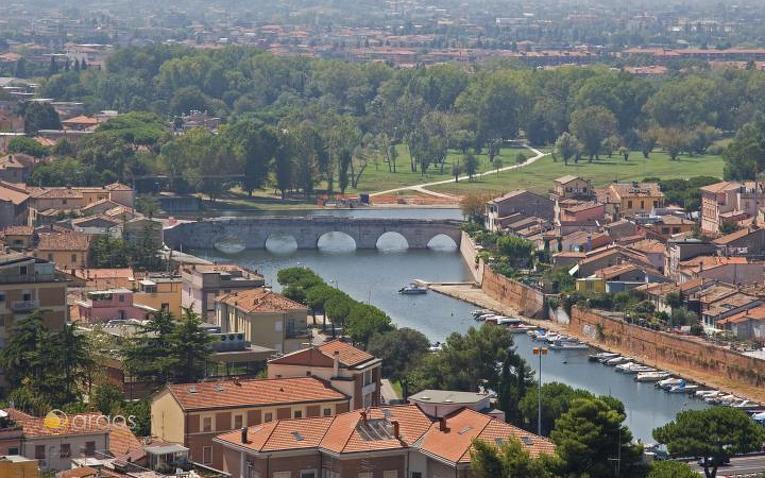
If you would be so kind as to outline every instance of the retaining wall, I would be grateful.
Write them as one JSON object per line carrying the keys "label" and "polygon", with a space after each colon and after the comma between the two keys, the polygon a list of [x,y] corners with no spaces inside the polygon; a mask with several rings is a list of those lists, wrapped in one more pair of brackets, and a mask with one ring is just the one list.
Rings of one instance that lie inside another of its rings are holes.
{"label": "retaining wall", "polygon": [[466,232],[462,231],[460,243],[460,252],[466,265],[468,268],[474,281],[480,286],[482,282],[485,263],[480,259],[476,261],[478,250],[474,241]]}
{"label": "retaining wall", "polygon": [[507,306],[515,309],[523,315],[527,317],[536,318],[544,318],[544,294],[540,291],[514,280],[493,272],[490,267],[484,267],[481,285],[482,290],[493,299]]}

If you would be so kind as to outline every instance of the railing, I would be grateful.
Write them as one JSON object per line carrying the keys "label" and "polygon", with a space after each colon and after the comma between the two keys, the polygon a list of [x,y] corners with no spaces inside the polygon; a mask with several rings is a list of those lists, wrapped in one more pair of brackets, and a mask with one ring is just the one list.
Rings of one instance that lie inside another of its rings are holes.
{"label": "railing", "polygon": [[11,304],[11,310],[14,312],[28,312],[39,308],[39,301],[35,300],[30,300],[28,301],[16,301]]}

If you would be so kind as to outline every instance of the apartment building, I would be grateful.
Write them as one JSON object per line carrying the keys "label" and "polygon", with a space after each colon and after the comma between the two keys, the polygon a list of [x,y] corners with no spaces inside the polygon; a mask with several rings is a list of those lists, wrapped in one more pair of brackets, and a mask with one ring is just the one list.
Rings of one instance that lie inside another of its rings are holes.
{"label": "apartment building", "polygon": [[333,388],[326,382],[315,377],[304,377],[269,379],[240,379],[179,384],[169,384],[152,398],[151,409],[151,431],[153,436],[165,441],[182,444],[190,449],[190,460],[220,469],[222,465],[222,455],[213,451],[213,438],[222,433],[247,427],[254,427],[284,419],[310,417],[328,417],[349,411],[349,397]]}
{"label": "apartment building", "polygon": [[300,377],[308,375],[316,377],[326,381],[334,388],[348,395],[351,399],[351,408],[355,409],[380,405],[380,388],[382,360],[368,353],[340,340],[332,340],[321,345],[307,348],[268,361],[268,378]]}
{"label": "apartment building", "polygon": [[86,293],[86,298],[75,303],[78,310],[78,319],[88,323],[104,323],[114,320],[127,320],[132,319],[142,321],[147,320],[159,310],[136,302],[132,290],[118,288],[103,290],[91,291]]}
{"label": "apartment building", "polygon": [[131,187],[118,183],[114,183],[103,187],[31,187],[27,188],[29,195],[29,206],[30,220],[32,224],[52,222],[64,213],[79,213],[83,208],[101,201],[108,200],[123,206],[133,208],[134,192]]}
{"label": "apartment building", "polygon": [[657,183],[646,183],[632,182],[630,183],[613,183],[597,192],[598,202],[606,204],[606,211],[612,218],[616,219],[624,217],[633,217],[639,215],[648,215],[656,208],[663,206],[664,196]]}
{"label": "apartment building", "polygon": [[[13,330],[15,321],[38,310],[42,313],[44,324],[52,330],[61,330],[65,324],[67,312],[66,299],[67,282],[57,274],[53,263],[45,260],[27,256],[20,253],[14,252],[0,255],[0,349],[7,342]],[[4,383],[4,375],[0,370],[0,388]]]}
{"label": "apartment building", "polygon": [[48,229],[46,226],[45,230],[41,230],[37,232],[37,239],[34,245],[32,254],[36,257],[43,258],[54,263],[57,268],[61,270],[70,271],[74,269],[81,269],[87,267],[88,261],[88,255],[90,244],[90,237],[86,234],[65,229]]}
{"label": "apartment building", "polygon": [[238,290],[258,288],[264,286],[265,281],[262,275],[239,266],[231,264],[188,264],[181,269],[183,283],[182,294],[182,307],[190,308],[199,315],[203,321],[210,323],[216,323],[216,298],[221,295],[230,293]]}
{"label": "apartment building", "polygon": [[214,439],[215,451],[222,455],[222,470],[230,474],[232,478],[319,478],[377,478],[470,477],[471,451],[475,440],[485,441],[494,445],[516,438],[532,456],[554,453],[555,446],[549,440],[503,422],[493,417],[465,407],[446,415],[430,415],[416,404],[398,406],[376,407],[344,413],[337,416],[281,420],[220,435]]}
{"label": "apartment building", "polygon": [[236,291],[216,297],[216,322],[223,333],[232,332],[242,332],[246,340],[256,345],[272,348],[279,353],[289,353],[303,348],[303,343],[310,342],[311,336],[307,326],[308,308],[264,287]]}
{"label": "apartment building", "polygon": [[750,181],[741,183],[733,181],[724,181],[699,188],[701,192],[701,228],[703,232],[710,234],[717,234],[723,225],[735,223],[758,216],[758,206],[763,203],[763,188],[761,184]]}
{"label": "apartment building", "polygon": [[135,303],[151,307],[157,310],[168,310],[177,318],[182,317],[181,293],[183,282],[180,275],[159,273],[151,273],[137,281],[137,290],[133,296]]}

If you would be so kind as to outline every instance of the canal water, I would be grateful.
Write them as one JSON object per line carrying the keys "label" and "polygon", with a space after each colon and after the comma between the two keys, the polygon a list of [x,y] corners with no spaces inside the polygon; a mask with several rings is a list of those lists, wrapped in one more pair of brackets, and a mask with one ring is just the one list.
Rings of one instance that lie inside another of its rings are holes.
{"label": "canal water", "polygon": [[[274,251],[247,251],[230,257],[215,250],[193,251],[200,256],[220,262],[235,262],[264,274],[268,283],[279,291],[276,275],[279,269],[294,266],[310,267],[331,284],[339,287],[358,300],[371,303],[388,313],[399,327],[410,327],[420,330],[432,341],[441,341],[453,332],[463,332],[475,324],[470,313],[475,306],[432,292],[417,296],[401,296],[396,291],[416,278],[432,281],[468,281],[468,271],[459,253],[445,239],[434,241],[434,246],[440,250],[412,251],[402,250],[402,241],[394,236],[385,238],[379,245],[385,249],[380,251],[354,250],[351,238],[333,235],[322,238],[319,251],[292,251],[288,237],[269,244]],[[543,360],[542,382],[557,381],[598,394],[611,395],[624,402],[627,413],[627,424],[635,436],[646,442],[653,442],[651,431],[671,420],[680,410],[703,408],[705,403],[682,394],[669,394],[650,385],[634,382],[633,376],[616,373],[614,368],[587,361],[588,350],[552,351]],[[419,210],[391,210],[342,211],[343,215],[354,217],[376,217],[380,214],[396,214],[388,217],[436,218],[455,218],[459,218],[459,211],[449,209]],[[517,350],[537,372],[539,362],[532,354],[533,342],[524,334],[516,336]]]}

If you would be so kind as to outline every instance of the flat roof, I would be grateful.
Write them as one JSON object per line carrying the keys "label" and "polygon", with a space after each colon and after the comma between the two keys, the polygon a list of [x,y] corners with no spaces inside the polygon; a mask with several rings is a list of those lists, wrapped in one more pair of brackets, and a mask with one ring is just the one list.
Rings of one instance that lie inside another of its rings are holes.
{"label": "flat roof", "polygon": [[484,394],[472,392],[433,390],[424,390],[409,397],[409,401],[415,400],[414,401],[426,403],[452,404],[473,404],[479,402],[490,396],[488,394]]}

